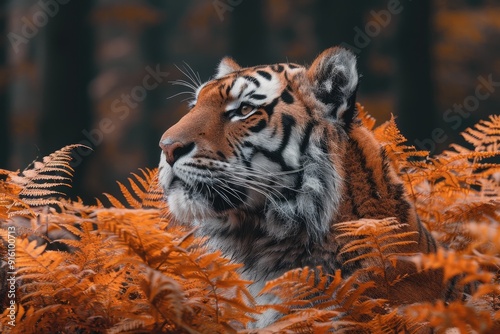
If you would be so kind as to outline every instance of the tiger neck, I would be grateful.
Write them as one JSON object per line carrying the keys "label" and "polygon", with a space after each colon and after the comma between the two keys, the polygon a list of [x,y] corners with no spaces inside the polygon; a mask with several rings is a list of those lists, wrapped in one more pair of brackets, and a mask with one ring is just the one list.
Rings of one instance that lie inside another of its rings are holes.
{"label": "tiger neck", "polygon": [[369,130],[361,126],[356,126],[350,133],[346,145],[346,152],[343,158],[344,166],[344,196],[338,211],[337,222],[348,221],[364,218],[380,219],[390,217],[395,217],[402,223],[413,224],[417,219],[415,210],[406,193],[404,185],[396,174],[386,153]]}

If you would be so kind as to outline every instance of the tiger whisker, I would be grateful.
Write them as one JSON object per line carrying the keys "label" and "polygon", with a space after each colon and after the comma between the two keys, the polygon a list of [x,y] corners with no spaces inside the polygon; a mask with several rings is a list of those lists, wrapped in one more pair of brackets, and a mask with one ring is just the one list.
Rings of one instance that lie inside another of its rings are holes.
{"label": "tiger whisker", "polygon": [[[278,197],[281,197],[290,207],[291,205],[287,198],[282,194],[275,189],[271,188],[266,189],[261,186],[266,186],[268,185],[258,183],[253,185],[248,183],[249,180],[245,179],[241,179],[239,180],[232,175],[231,177],[234,179],[228,181],[234,184],[254,191],[261,194],[272,204],[277,208],[282,208],[276,201],[276,199],[271,196],[273,194]],[[290,220],[295,221],[295,220],[282,210],[280,210],[284,216],[288,217]]]}
{"label": "tiger whisker", "polygon": [[[185,68],[184,70],[179,67],[176,65],[175,65],[178,70],[188,78],[191,82],[191,83],[188,82],[184,80],[184,81],[192,86],[194,91],[198,90],[197,89],[201,84],[196,81],[190,74],[188,69]],[[183,62],[186,64],[188,63]]]}
{"label": "tiger whisker", "polygon": [[[267,200],[285,216],[292,221],[296,223],[296,220],[283,210],[280,205],[279,206],[275,199],[268,194],[265,190],[257,188],[247,184],[241,183],[237,181],[231,181],[232,184],[253,190],[258,193],[262,194]],[[287,199],[283,196],[285,202],[289,205],[291,205]]]}
{"label": "tiger whisker", "polygon": [[180,95],[187,94],[189,94],[194,97],[194,93],[192,92],[186,91],[182,91],[184,92],[180,92],[169,97],[166,98],[169,99],[176,97]]}
{"label": "tiger whisker", "polygon": [[230,201],[229,197],[226,197],[228,196],[222,193],[218,190],[213,187],[212,188],[226,203],[230,206],[234,208],[235,207],[233,203]]}
{"label": "tiger whisker", "polygon": [[183,62],[187,68],[191,73],[194,80],[198,87],[203,84],[202,83],[202,82],[198,72],[195,72],[193,69],[187,62],[183,61]]}
{"label": "tiger whisker", "polygon": [[246,196],[248,199],[249,197],[249,196],[243,192],[239,190],[229,187],[229,185],[223,183],[219,183],[215,185],[214,186],[214,187],[217,186],[221,187],[223,189],[239,199],[242,203],[243,202],[245,201],[237,194],[239,193]]}
{"label": "tiger whisker", "polygon": [[174,84],[172,85],[184,86],[193,90],[193,93],[195,93],[197,89],[197,87],[193,85],[193,84],[182,79],[178,79],[178,80],[169,81],[169,83]]}
{"label": "tiger whisker", "polygon": [[230,173],[223,173],[232,180],[238,181],[242,183],[246,186],[247,185],[251,185],[255,187],[260,187],[261,190],[265,191],[265,190],[283,198],[286,199],[283,194],[282,194],[276,189],[270,185],[263,183],[256,181],[258,180],[249,179]]}
{"label": "tiger whisker", "polygon": [[[305,167],[303,167],[296,169],[288,171],[284,171],[278,172],[272,171],[262,165],[257,163],[252,163],[257,167],[258,167],[267,173],[278,176],[281,175],[285,175],[294,174],[305,170]],[[262,172],[256,171],[255,168],[251,168],[244,166],[236,166],[236,168],[240,168],[249,171],[262,174]]]}
{"label": "tiger whisker", "polygon": [[[261,184],[274,190],[273,185],[277,185],[285,189],[298,193],[306,193],[303,191],[281,183],[273,177],[274,175],[271,175],[271,177],[267,177],[262,174],[264,173],[260,173],[256,171],[241,170],[240,173],[240,177],[251,177],[253,178],[248,180],[251,181],[258,182],[258,181],[254,179],[261,179],[270,183],[271,184]],[[275,174],[275,175],[279,175],[280,174]]]}
{"label": "tiger whisker", "polygon": [[[215,197],[211,195],[210,189],[211,189],[215,192],[230,206],[234,208],[235,207],[227,196],[216,188],[217,185],[222,185],[220,181],[218,179],[214,178],[212,171],[208,170],[208,173],[211,179],[216,181],[215,184],[208,186],[210,185],[207,185],[208,193],[209,191],[209,196],[212,197],[212,205],[214,204],[215,198]],[[242,202],[244,201],[242,200],[241,200]]]}

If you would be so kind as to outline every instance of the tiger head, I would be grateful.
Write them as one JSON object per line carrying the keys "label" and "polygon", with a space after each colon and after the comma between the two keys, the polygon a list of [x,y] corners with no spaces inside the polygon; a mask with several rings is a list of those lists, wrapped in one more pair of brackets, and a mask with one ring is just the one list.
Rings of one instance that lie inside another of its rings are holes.
{"label": "tiger head", "polygon": [[189,112],[163,134],[160,141],[161,153],[159,176],[171,212],[176,221],[198,225],[210,233],[221,233],[235,225],[252,224],[250,228],[280,240],[303,230],[310,237],[318,239],[328,232],[331,220],[337,213],[343,190],[343,170],[340,157],[345,153],[344,141],[355,120],[355,96],[358,84],[355,56],[347,50],[336,47],[325,51],[308,67],[288,63],[242,68],[230,58],[224,58],[218,67],[215,78],[197,87]]}

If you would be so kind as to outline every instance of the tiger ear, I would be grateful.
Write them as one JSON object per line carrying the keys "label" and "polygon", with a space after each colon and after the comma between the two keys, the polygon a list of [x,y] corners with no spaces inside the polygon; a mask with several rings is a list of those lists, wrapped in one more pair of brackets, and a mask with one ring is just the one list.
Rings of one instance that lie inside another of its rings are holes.
{"label": "tiger ear", "polygon": [[358,84],[358,73],[356,67],[356,57],[352,52],[340,47],[333,47],[322,52],[308,69],[307,74],[309,81],[312,85],[316,98],[326,105],[327,109],[326,117],[340,121],[347,128],[351,125],[356,115],[355,101]]}
{"label": "tiger ear", "polygon": [[217,70],[216,75],[216,79],[220,78],[230,73],[240,70],[241,68],[232,58],[228,57],[224,57],[219,64]]}

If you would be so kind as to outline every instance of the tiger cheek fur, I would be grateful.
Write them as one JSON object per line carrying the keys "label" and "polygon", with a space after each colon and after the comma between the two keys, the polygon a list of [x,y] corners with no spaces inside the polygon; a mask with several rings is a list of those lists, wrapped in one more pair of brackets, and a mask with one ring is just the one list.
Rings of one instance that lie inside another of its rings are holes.
{"label": "tiger cheek fur", "polygon": [[[161,139],[160,179],[171,212],[178,223],[198,226],[197,233],[207,237],[207,246],[224,252],[232,260],[245,264],[241,274],[255,282],[251,289],[256,294],[266,281],[277,277],[288,270],[305,266],[322,266],[329,274],[340,268],[344,275],[349,275],[363,264],[344,266],[345,258],[339,253],[342,246],[337,239],[336,223],[366,218],[397,217],[400,222],[407,224],[406,230],[418,232],[413,245],[404,247],[403,252],[434,252],[436,245],[430,234],[421,224],[401,182],[392,168],[383,150],[369,131],[363,128],[356,116],[355,100],[358,81],[355,56],[347,50],[335,47],[325,51],[307,68],[293,64],[280,64],[242,68],[232,59],[224,58],[219,65],[214,79],[197,87],[191,110],[175,125],[166,131]],[[264,326],[274,320],[274,314],[266,313],[259,318],[255,326]],[[413,299],[432,300],[432,292],[424,292]],[[402,291],[401,295],[411,301]]]}

